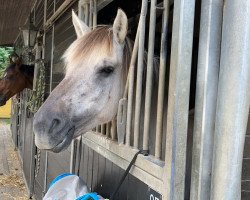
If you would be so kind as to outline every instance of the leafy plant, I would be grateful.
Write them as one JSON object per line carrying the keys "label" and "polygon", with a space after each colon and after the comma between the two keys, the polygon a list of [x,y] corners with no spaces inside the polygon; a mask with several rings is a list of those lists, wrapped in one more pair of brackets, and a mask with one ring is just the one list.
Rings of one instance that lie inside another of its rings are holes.
{"label": "leafy plant", "polygon": [[8,65],[9,61],[9,57],[12,53],[13,51],[13,47],[0,47],[0,76],[1,78],[5,70]]}

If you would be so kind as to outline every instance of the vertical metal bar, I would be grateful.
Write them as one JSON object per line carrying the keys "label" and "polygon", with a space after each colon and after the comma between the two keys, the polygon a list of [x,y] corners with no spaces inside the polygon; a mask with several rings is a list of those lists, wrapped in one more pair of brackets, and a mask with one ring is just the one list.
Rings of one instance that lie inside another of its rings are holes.
{"label": "vertical metal bar", "polygon": [[156,14],[156,6],[157,0],[151,0],[150,16],[149,33],[148,51],[147,66],[146,86],[145,105],[144,125],[143,138],[143,150],[147,150],[150,148],[148,147],[149,141],[149,135],[150,121],[151,107],[152,87],[153,78],[154,56],[154,48],[155,34]]}
{"label": "vertical metal bar", "polygon": [[111,135],[110,133],[111,131],[110,132],[111,128],[111,122],[108,122],[106,125],[106,135],[109,139]]}
{"label": "vertical metal bar", "polygon": [[241,177],[243,153],[250,101],[250,4],[249,0],[228,0],[224,2],[223,22],[222,33],[220,69],[216,113],[213,159],[211,190],[211,199],[215,200],[224,199],[230,200],[241,199]]}
{"label": "vertical metal bar", "polygon": [[[30,174],[30,192],[29,196],[30,198],[32,197],[34,193],[35,183],[35,154],[36,148],[34,138],[34,134],[32,134],[32,141],[31,158],[31,162],[32,162]],[[45,57],[45,36],[46,34],[44,32],[43,37],[43,45],[41,46],[37,46],[36,55],[36,59],[39,59],[41,55],[41,50],[42,52],[42,59],[46,58]],[[45,0],[44,3],[44,9],[43,24],[47,23],[46,22],[47,8],[47,0]]]}
{"label": "vertical metal bar", "polygon": [[[50,77],[50,94],[52,90],[53,76],[53,70],[54,54],[54,36],[55,30],[55,26],[54,23],[52,29],[52,33],[51,48],[52,46],[51,51],[51,60]],[[47,190],[47,180],[48,164],[48,153],[49,152],[45,151],[45,166],[44,179],[44,183],[43,194],[44,196]],[[55,1],[54,3],[54,13],[55,11]]]}
{"label": "vertical metal bar", "polygon": [[93,29],[95,29],[97,25],[97,4],[96,0],[93,0]]}
{"label": "vertical metal bar", "polygon": [[54,31],[55,33],[54,29],[55,31],[54,25],[53,23],[52,32],[52,37],[51,52],[51,56],[50,71],[50,86],[49,90],[50,88],[50,94],[52,90],[53,76],[53,69],[54,55],[53,57],[54,53]]}
{"label": "vertical metal bar", "polygon": [[93,0],[90,0],[89,5],[89,27],[92,28],[93,28]]}
{"label": "vertical metal bar", "polygon": [[75,144],[75,138],[71,143],[70,159],[70,173],[73,173],[74,165],[74,158]]}
{"label": "vertical metal bar", "polygon": [[81,0],[78,2],[78,14],[79,18],[85,22],[86,22],[86,17],[85,8],[85,4],[83,4]]}
{"label": "vertical metal bar", "polygon": [[[137,31],[135,40],[132,54],[131,59],[128,76],[128,84],[126,84],[128,89],[128,99],[127,110],[127,114],[126,133],[126,145],[129,146],[130,146],[131,130],[132,125],[133,105],[134,86],[135,68],[137,58],[139,43],[139,36],[140,26],[140,22],[139,20]],[[126,95],[127,94],[124,94],[124,98]]]}
{"label": "vertical metal bar", "polygon": [[[35,154],[36,148],[35,144],[34,135],[32,131],[31,137],[31,141],[32,141],[30,157],[31,162],[30,169],[30,177],[29,194],[30,199],[33,196],[34,190],[35,172]],[[38,44],[35,49],[36,49],[36,54],[35,58],[36,60],[41,58],[42,46],[38,46]]]}
{"label": "vertical metal bar", "polygon": [[195,0],[176,0],[174,6],[172,41],[171,55],[170,74],[168,104],[167,126],[166,147],[165,167],[167,179],[166,180],[167,194],[165,198],[170,200],[175,199],[177,200],[184,199],[185,179],[187,132],[188,120],[188,116],[190,81],[192,53],[193,33],[194,18],[195,4]]}
{"label": "vertical metal bar", "polygon": [[46,193],[47,189],[47,180],[48,166],[48,151],[45,150],[45,163],[44,178],[44,182],[43,193],[43,197]]}
{"label": "vertical metal bar", "polygon": [[117,138],[117,128],[116,130],[117,126],[116,119],[114,119],[112,120],[111,133],[111,139],[114,140]]}
{"label": "vertical metal bar", "polygon": [[158,97],[157,100],[157,111],[156,132],[155,153],[155,157],[159,159],[161,155],[161,148],[162,136],[163,116],[163,107],[164,99],[165,93],[164,95],[165,85],[166,66],[167,52],[167,37],[168,29],[169,9],[169,0],[164,0],[163,4],[164,8],[164,9],[162,17],[162,24],[161,43],[160,56],[159,77]]}
{"label": "vertical metal bar", "polygon": [[145,32],[145,27],[147,10],[148,2],[147,0],[142,0],[142,5],[141,9],[140,22],[139,41],[138,58],[137,74],[136,93],[135,112],[134,131],[134,147],[138,148],[139,138],[140,121],[141,107],[142,91],[142,87],[144,64],[144,52]]}
{"label": "vertical metal bar", "polygon": [[85,22],[88,26],[89,24],[89,4],[85,4],[84,8],[84,12],[85,18],[84,17],[85,21]]}
{"label": "vertical metal bar", "polygon": [[[42,57],[44,60],[45,56],[45,49],[46,37],[46,33],[44,33],[43,36],[43,42],[42,49],[43,47],[42,52]],[[45,26],[47,14],[47,0],[45,0],[44,3],[44,18],[43,23]],[[48,158],[46,154],[45,161],[45,171],[46,173],[44,174],[47,174],[47,162]],[[44,190],[43,193],[44,196],[46,190]],[[45,180],[47,181],[47,176]]]}
{"label": "vertical metal bar", "polygon": [[76,157],[77,151],[76,153],[77,149],[77,143],[78,139],[74,139],[71,143],[71,149],[70,164],[70,173],[75,173],[74,169],[75,171]]}
{"label": "vertical metal bar", "polygon": [[211,175],[212,169],[213,143],[216,106],[217,93],[220,58],[220,51],[221,31],[223,7],[223,0],[203,0],[201,7],[201,15],[199,45],[199,51],[197,71],[196,101],[194,120],[193,143],[192,168],[191,179],[191,186],[190,199],[195,200],[209,200],[210,198]]}

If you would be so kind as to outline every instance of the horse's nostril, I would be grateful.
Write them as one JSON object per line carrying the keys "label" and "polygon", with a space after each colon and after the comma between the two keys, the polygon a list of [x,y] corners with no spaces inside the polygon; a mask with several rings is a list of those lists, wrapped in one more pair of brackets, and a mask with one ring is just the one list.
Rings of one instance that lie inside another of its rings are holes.
{"label": "horse's nostril", "polygon": [[49,132],[51,133],[52,132],[59,127],[60,127],[61,121],[60,119],[53,119],[52,122]]}

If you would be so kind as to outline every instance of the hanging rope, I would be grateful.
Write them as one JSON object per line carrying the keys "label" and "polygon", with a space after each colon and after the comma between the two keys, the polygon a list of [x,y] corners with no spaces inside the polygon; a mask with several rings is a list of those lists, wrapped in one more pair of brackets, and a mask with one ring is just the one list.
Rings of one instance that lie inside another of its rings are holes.
{"label": "hanging rope", "polygon": [[41,59],[40,59],[36,61],[38,71],[37,69],[37,71],[36,80],[34,84],[35,84],[34,91],[33,89],[32,94],[28,102],[27,107],[30,112],[35,113],[36,113],[44,101],[45,91],[45,68],[44,61]]}
{"label": "hanging rope", "polygon": [[[30,98],[27,104],[27,108],[32,114],[36,113],[44,101],[45,91],[45,69],[44,60],[40,59],[38,59],[37,61],[36,59],[37,74],[34,74],[36,81],[32,84],[35,84],[35,86],[33,86],[33,90]],[[39,172],[40,166],[41,150],[37,148],[36,149],[36,153],[35,157],[36,161],[35,172],[35,177],[37,177]]]}

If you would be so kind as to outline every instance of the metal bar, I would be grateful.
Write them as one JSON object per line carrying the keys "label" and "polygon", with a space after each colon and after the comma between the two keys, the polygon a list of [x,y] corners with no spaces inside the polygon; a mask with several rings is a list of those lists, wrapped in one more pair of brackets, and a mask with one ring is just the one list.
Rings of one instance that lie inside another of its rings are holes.
{"label": "metal bar", "polygon": [[89,4],[85,4],[84,10],[85,14],[85,22],[88,26],[89,24]]}
{"label": "metal bar", "polygon": [[89,27],[92,28],[93,28],[93,0],[90,0],[89,5]]}
{"label": "metal bar", "polygon": [[[127,82],[128,84],[125,85],[129,85],[124,89],[128,88],[128,98],[127,113],[126,133],[126,145],[130,146],[131,130],[132,125],[133,105],[134,86],[135,68],[137,58],[139,43],[139,36],[140,26],[140,22],[139,20],[137,31],[135,40],[132,54],[130,64]],[[126,94],[127,92],[124,92],[124,97],[126,97],[127,96]]]}
{"label": "metal bar", "polygon": [[117,128],[116,124],[117,126],[116,119],[114,119],[112,120],[111,131],[111,139],[114,140],[117,138]]}
{"label": "metal bar", "polygon": [[134,130],[134,147],[138,148],[139,138],[140,121],[141,107],[142,87],[144,64],[144,52],[145,32],[145,27],[147,10],[148,2],[147,0],[142,0],[142,5],[141,9],[140,22],[139,41],[138,58],[137,74],[136,93],[135,111]]}
{"label": "metal bar", "polygon": [[157,100],[157,111],[156,132],[155,153],[155,157],[159,159],[161,155],[161,149],[163,121],[163,107],[164,99],[165,93],[164,95],[165,85],[166,68],[167,50],[167,37],[168,29],[169,9],[169,0],[164,0],[163,4],[164,8],[163,14],[162,17],[162,24],[161,43],[160,56],[159,77],[158,97]]}
{"label": "metal bar", "polygon": [[215,126],[213,160],[211,190],[211,199],[215,200],[224,199],[230,200],[241,199],[241,177],[243,154],[244,145],[248,116],[250,100],[250,16],[250,4],[249,0],[228,0],[224,2],[222,36],[221,49],[220,72],[219,77],[218,92],[216,112],[216,119]]}
{"label": "metal bar", "polygon": [[78,3],[78,17],[85,22],[85,18],[86,18],[84,10],[85,5],[82,4],[80,0]]}
{"label": "metal bar", "polygon": [[93,28],[94,30],[97,26],[97,15],[98,17],[97,12],[97,2],[96,1],[98,0],[93,0]]}
{"label": "metal bar", "polygon": [[[50,68],[51,66],[50,73],[50,94],[52,90],[53,74],[53,69],[54,53],[53,55],[54,51],[54,36],[55,30],[55,26],[54,23],[52,29],[52,33],[51,48],[52,46],[51,51],[51,63]],[[48,153],[49,152],[45,151],[45,162],[44,179],[43,196],[44,196],[47,190],[47,183],[48,179],[47,181],[48,165]],[[55,2],[54,4],[54,15],[55,13]]]}
{"label": "metal bar", "polygon": [[77,149],[77,143],[78,139],[74,139],[71,143],[71,148],[70,163],[70,173],[75,173],[74,169],[75,170],[76,161],[76,157],[77,151],[76,153]]}
{"label": "metal bar", "polygon": [[[34,135],[32,130],[31,137],[31,141],[32,141],[31,145],[30,162],[31,160],[30,173],[30,178],[29,193],[29,197],[30,199],[33,195],[34,193],[34,189],[35,183],[34,185],[35,179],[35,153],[36,149]],[[42,46],[38,46],[38,44],[36,44],[36,54],[35,58],[36,60],[41,58]],[[35,74],[34,77],[35,79]]]}
{"label": "metal bar", "polygon": [[75,158],[74,160],[75,156],[75,152],[74,154],[75,150],[75,138],[71,143],[70,159],[70,173],[74,173],[73,169],[74,171],[74,166]]}
{"label": "metal bar", "polygon": [[52,34],[51,47],[51,56],[50,71],[50,85],[49,90],[50,88],[50,94],[52,90],[53,76],[53,69],[54,55],[53,57],[54,53],[54,34],[55,30],[54,32],[55,28],[53,24],[52,30]]}
{"label": "metal bar", "polygon": [[201,7],[201,15],[199,43],[199,50],[197,72],[196,100],[194,120],[193,143],[192,168],[191,179],[191,186],[190,199],[195,200],[209,200],[210,198],[211,175],[212,169],[213,142],[214,136],[214,130],[216,107],[218,80],[220,60],[220,51],[221,31],[223,7],[223,0],[203,0]]}
{"label": "metal bar", "polygon": [[151,108],[152,88],[153,77],[154,57],[154,48],[155,36],[156,16],[156,8],[157,0],[151,0],[150,16],[149,33],[148,51],[147,66],[146,88],[145,103],[144,125],[143,138],[143,150],[148,150],[149,148],[149,138],[150,120]]}
{"label": "metal bar", "polygon": [[47,190],[47,183],[48,179],[47,181],[48,166],[48,153],[45,149],[45,164],[44,177],[44,181],[43,192],[43,196],[46,194]]}
{"label": "metal bar", "polygon": [[126,123],[127,119],[126,121],[127,115],[127,98],[123,98],[119,100],[118,112],[117,113],[117,131],[118,135],[117,133],[118,144],[124,144],[126,132]]}
{"label": "metal bar", "polygon": [[109,139],[111,135],[111,122],[108,122],[106,125],[106,135]]}
{"label": "metal bar", "polygon": [[170,71],[169,91],[168,100],[167,130],[166,140],[165,169],[167,178],[164,179],[166,186],[166,191],[165,198],[170,200],[175,199],[177,200],[184,199],[185,179],[186,155],[187,136],[188,118],[189,96],[192,53],[193,33],[194,18],[195,4],[195,0],[176,0],[174,6],[173,26],[172,37]]}

